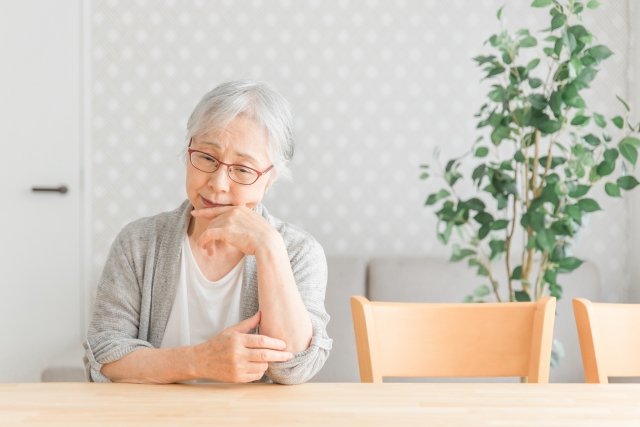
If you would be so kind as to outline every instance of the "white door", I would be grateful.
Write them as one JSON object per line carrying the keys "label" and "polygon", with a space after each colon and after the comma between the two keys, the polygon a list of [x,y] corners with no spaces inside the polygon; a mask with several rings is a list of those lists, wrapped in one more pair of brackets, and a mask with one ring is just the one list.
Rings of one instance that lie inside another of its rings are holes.
{"label": "white door", "polygon": [[[81,345],[83,333],[80,252],[81,235],[80,140],[81,0],[0,0],[0,195],[1,199],[0,222],[0,382],[22,382],[39,381],[42,370],[51,365],[81,366]],[[69,192],[33,192],[32,187],[55,188],[65,184]]]}

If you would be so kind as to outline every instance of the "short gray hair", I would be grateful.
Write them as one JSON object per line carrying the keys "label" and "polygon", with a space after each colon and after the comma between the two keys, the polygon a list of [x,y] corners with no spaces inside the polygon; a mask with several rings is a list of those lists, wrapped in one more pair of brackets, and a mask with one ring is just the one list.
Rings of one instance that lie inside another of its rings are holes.
{"label": "short gray hair", "polygon": [[[187,141],[194,137],[207,133],[216,129],[222,130],[237,116],[242,114],[256,121],[266,134],[269,155],[279,178],[289,179],[291,174],[287,166],[293,156],[295,147],[293,114],[289,102],[268,83],[259,81],[243,80],[222,83],[204,95],[193,111],[187,123]],[[270,181],[274,179],[275,175],[271,174]]]}

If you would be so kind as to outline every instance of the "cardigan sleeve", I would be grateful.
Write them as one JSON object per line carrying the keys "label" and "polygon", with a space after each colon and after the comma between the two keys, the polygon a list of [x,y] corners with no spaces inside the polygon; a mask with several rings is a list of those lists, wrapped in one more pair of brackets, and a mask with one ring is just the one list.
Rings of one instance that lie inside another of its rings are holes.
{"label": "cardigan sleeve", "polygon": [[94,382],[111,382],[101,371],[103,364],[117,361],[132,352],[141,348],[155,348],[148,342],[137,338],[140,321],[141,293],[141,286],[138,282],[131,257],[131,246],[127,245],[123,230],[112,244],[108,258],[98,285],[96,300],[86,340],[83,345],[85,349],[84,361],[87,379]]}
{"label": "cardigan sleeve", "polygon": [[300,244],[292,245],[296,248],[289,248],[292,270],[297,287],[311,319],[313,334],[309,348],[294,355],[292,360],[285,362],[274,362],[269,364],[266,376],[274,382],[282,384],[299,384],[308,381],[321,369],[329,355],[332,345],[332,341],[327,334],[326,327],[329,320],[329,316],[325,309],[324,304],[328,273],[326,258],[322,247],[309,235],[305,233],[305,238]]}

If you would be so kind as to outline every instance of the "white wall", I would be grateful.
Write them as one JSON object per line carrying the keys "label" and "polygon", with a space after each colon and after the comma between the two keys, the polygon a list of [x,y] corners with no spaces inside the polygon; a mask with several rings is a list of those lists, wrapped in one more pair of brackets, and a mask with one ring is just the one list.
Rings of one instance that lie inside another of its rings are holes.
{"label": "white wall", "polygon": [[[190,1],[134,2],[113,0],[92,2],[88,18],[91,43],[89,57],[91,114],[89,122],[91,183],[90,192],[91,287],[95,286],[114,235],[129,221],[176,207],[184,197],[183,170],[178,155],[183,146],[186,119],[202,94],[224,80],[253,77],[271,82],[292,101],[297,117],[298,148],[292,166],[294,181],[277,186],[264,202],[274,215],[304,227],[319,240],[328,254],[368,256],[421,255],[448,256],[448,251],[435,240],[433,213],[422,205],[435,184],[418,181],[418,164],[430,161],[434,146],[441,146],[445,156],[460,154],[477,136],[473,114],[484,101],[485,88],[479,85],[481,73],[470,58],[485,51],[482,42],[499,27],[494,14],[504,1],[405,1]],[[625,300],[628,291],[631,238],[628,200],[606,200],[606,212],[594,214],[579,246],[577,254],[595,262],[606,279],[606,299],[613,301]],[[626,94],[627,0],[605,1],[596,14],[586,13],[585,21],[601,41],[618,53],[605,64],[590,96],[590,104],[614,117],[621,109],[613,94]],[[505,13],[510,23],[536,29],[549,25],[544,11],[531,11],[528,1],[509,2]]]}
{"label": "white wall", "polygon": [[[632,123],[637,124],[640,120],[640,29],[640,6],[636,0],[629,0],[630,6],[630,13],[629,20],[631,23],[631,30],[629,46],[630,58],[630,64],[628,76],[629,82],[629,93],[630,105],[632,112]],[[640,191],[633,194],[632,203],[632,230],[633,244],[631,252],[632,256],[631,262],[632,274],[632,278],[629,287],[630,302],[640,303],[640,262],[638,262],[638,254],[640,254],[640,225],[637,219],[640,214]]]}

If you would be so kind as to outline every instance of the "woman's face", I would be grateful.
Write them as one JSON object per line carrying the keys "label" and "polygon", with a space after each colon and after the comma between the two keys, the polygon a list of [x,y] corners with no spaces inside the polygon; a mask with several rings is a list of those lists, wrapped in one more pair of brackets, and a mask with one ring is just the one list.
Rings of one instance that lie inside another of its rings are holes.
{"label": "woman's face", "polygon": [[[206,152],[224,163],[244,165],[262,172],[271,166],[268,154],[266,137],[255,122],[243,115],[238,115],[222,132],[214,131],[192,138],[191,149]],[[203,172],[195,168],[187,157],[186,189],[188,197],[195,209],[222,205],[245,206],[251,209],[260,203],[273,179],[270,175],[276,172],[272,169],[263,175],[254,183],[250,185],[243,185],[230,180],[226,166],[220,165],[216,171],[212,173]]]}

